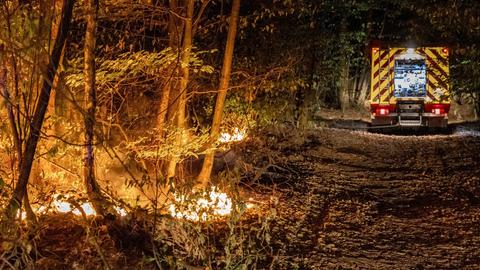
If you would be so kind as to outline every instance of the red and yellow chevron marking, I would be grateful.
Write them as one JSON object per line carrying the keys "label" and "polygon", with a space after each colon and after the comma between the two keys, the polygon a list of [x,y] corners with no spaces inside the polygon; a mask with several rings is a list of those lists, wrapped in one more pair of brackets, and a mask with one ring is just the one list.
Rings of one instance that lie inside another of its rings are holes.
{"label": "red and yellow chevron marking", "polygon": [[427,70],[427,95],[430,99],[427,99],[427,103],[450,103],[449,78],[450,73],[449,70],[448,55],[448,51],[441,47],[427,47],[423,48],[419,48],[418,53],[426,58]]}
{"label": "red and yellow chevron marking", "polygon": [[[396,99],[394,96],[394,75],[395,57],[405,52],[408,48],[389,48],[385,49],[373,48],[372,51],[371,74],[371,85],[370,102],[374,104],[396,104]],[[416,49],[416,53],[424,57],[427,65],[427,94],[426,103],[450,103],[449,87],[448,82],[449,75],[448,52],[442,47],[423,47]]]}
{"label": "red and yellow chevron marking", "polygon": [[407,49],[403,48],[397,48],[381,49],[374,48],[372,51],[372,64],[371,87],[371,92],[370,99],[371,103],[384,104],[390,104],[390,97],[393,92],[394,68],[395,62],[394,60],[396,56],[402,53]]}

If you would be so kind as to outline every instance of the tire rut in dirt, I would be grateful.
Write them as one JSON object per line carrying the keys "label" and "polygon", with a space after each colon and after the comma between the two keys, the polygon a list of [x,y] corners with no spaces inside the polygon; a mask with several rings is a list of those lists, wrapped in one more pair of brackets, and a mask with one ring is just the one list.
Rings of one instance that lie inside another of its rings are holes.
{"label": "tire rut in dirt", "polygon": [[320,129],[309,135],[308,142],[288,148],[288,153],[284,154],[281,147],[275,147],[283,163],[295,168],[295,174],[281,176],[284,180],[289,178],[288,185],[281,186],[278,207],[279,216],[272,228],[277,255],[283,259],[275,265],[280,269],[290,269],[295,266],[304,269],[347,269],[360,267],[374,269],[451,269],[480,267],[480,230],[477,225],[480,215],[480,138],[469,136],[390,136],[331,129]]}

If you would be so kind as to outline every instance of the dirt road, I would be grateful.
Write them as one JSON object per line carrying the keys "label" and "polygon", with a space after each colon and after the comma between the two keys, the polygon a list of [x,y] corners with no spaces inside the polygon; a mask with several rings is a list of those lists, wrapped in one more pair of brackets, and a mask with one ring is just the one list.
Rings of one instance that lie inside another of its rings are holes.
{"label": "dirt road", "polygon": [[252,174],[249,184],[263,190],[252,195],[260,197],[266,189],[275,190],[271,193],[278,198],[277,217],[271,224],[272,244],[274,248],[270,254],[275,269],[480,269],[480,137],[478,132],[459,130],[450,135],[418,136],[393,136],[346,130],[325,128],[307,132],[300,140],[295,135],[278,132],[265,135],[265,141],[247,144],[244,156],[250,152],[263,153],[246,159],[257,167],[257,172],[264,172],[261,177]]}

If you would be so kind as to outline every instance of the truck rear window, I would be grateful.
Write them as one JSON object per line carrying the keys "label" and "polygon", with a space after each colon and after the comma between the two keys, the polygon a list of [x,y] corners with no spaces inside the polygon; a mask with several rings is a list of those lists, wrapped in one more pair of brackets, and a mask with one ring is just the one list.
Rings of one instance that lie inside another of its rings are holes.
{"label": "truck rear window", "polygon": [[425,60],[421,59],[395,59],[394,80],[394,93],[395,97],[425,97],[426,93],[426,67]]}

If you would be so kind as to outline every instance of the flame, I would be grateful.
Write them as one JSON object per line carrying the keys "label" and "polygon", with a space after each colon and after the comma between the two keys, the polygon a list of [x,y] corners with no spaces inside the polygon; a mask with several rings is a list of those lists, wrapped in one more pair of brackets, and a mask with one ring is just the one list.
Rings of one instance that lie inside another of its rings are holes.
{"label": "flame", "polygon": [[239,128],[235,128],[233,134],[227,133],[228,132],[221,133],[219,138],[219,142],[224,143],[242,141],[246,136],[246,131],[244,130],[239,130]]}
{"label": "flame", "polygon": [[116,206],[114,206],[114,208],[120,216],[123,216],[121,217],[127,216],[127,214],[126,210],[120,207]]}
{"label": "flame", "polygon": [[[95,211],[90,203],[85,203],[80,206],[83,210],[87,216],[92,215],[96,215],[96,211]],[[77,215],[81,214],[79,210],[80,209],[76,209],[71,212]]]}
{"label": "flame", "polygon": [[[56,212],[61,213],[67,213],[71,212],[75,215],[80,216],[82,215],[81,211],[76,207],[67,201],[66,200],[69,196],[59,194],[55,194],[53,197],[52,207],[51,209]],[[82,204],[81,203],[80,207],[87,216],[93,216],[97,214],[90,202],[86,202]],[[49,210],[44,206],[36,207],[32,206],[33,211],[38,214],[45,214]],[[126,210],[118,206],[114,206],[114,208],[120,216],[126,216],[127,214]],[[26,212],[22,210],[20,217],[23,221],[26,217]]]}
{"label": "flame", "polygon": [[186,219],[194,221],[206,221],[209,215],[218,216],[225,216],[230,214],[232,210],[232,202],[226,193],[217,192],[215,187],[213,187],[210,192],[204,192],[200,198],[188,198],[185,196],[174,195],[175,203],[171,204],[169,208],[169,211],[172,217]]}
{"label": "flame", "polygon": [[[82,215],[80,210],[66,201],[62,201],[56,200],[53,203],[54,208],[57,212],[64,213],[72,212],[74,214],[79,216]],[[84,212],[87,216],[89,216],[96,215],[96,211],[95,211],[90,203],[87,202],[82,204],[81,203],[80,207]]]}
{"label": "flame", "polygon": [[[74,214],[79,216],[82,215],[81,211],[70,203],[60,198],[64,198],[68,199],[68,196],[63,196],[59,194],[57,194],[53,196],[54,200],[52,204],[55,211],[62,213],[67,213],[71,212]],[[86,202],[82,204],[81,203],[80,207],[87,216],[96,215],[96,212],[90,203]]]}

